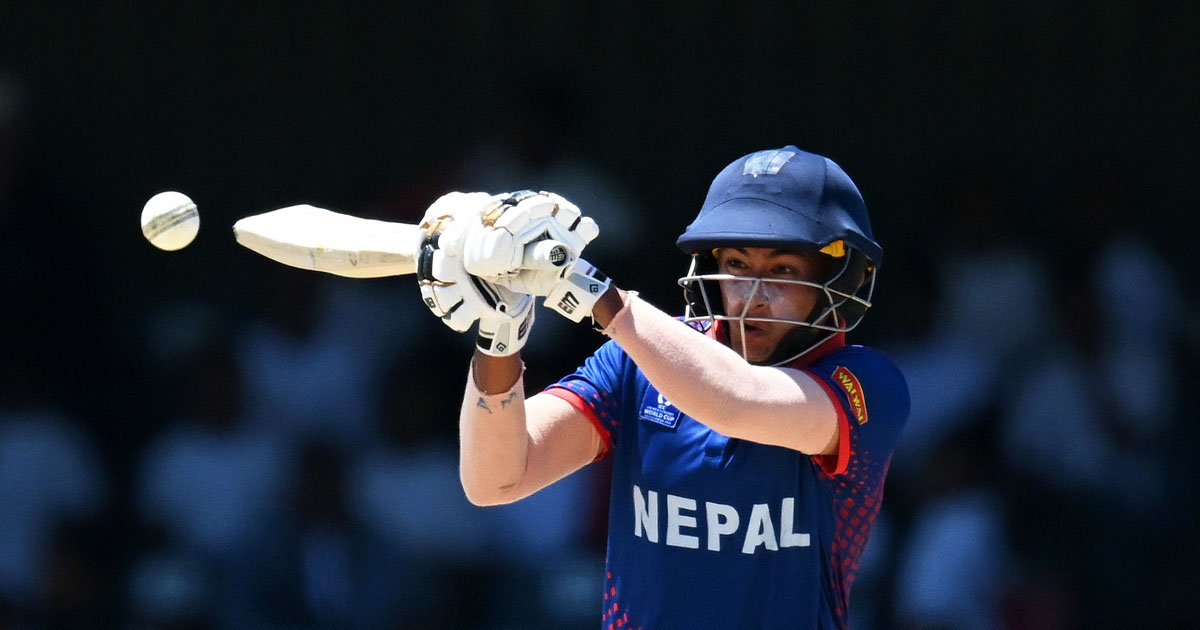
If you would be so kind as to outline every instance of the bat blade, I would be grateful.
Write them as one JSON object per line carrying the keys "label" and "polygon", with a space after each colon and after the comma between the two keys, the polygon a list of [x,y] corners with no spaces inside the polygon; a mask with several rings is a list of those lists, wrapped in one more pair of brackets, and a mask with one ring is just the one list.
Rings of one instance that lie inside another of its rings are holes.
{"label": "bat blade", "polygon": [[420,241],[420,229],[417,225],[361,218],[305,204],[287,207],[240,219],[233,226],[236,241],[243,246],[273,260],[290,266],[354,278],[370,278],[403,275],[415,273],[415,253]]}

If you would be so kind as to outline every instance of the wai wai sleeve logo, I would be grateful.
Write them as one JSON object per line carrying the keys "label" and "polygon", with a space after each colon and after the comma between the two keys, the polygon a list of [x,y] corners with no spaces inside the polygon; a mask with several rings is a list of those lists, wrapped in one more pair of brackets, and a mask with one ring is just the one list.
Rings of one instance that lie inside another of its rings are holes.
{"label": "wai wai sleeve logo", "polygon": [[868,421],[868,415],[861,384],[855,375],[844,367],[840,366],[833,372],[833,378],[838,385],[844,389],[852,411],[859,425],[864,424]]}

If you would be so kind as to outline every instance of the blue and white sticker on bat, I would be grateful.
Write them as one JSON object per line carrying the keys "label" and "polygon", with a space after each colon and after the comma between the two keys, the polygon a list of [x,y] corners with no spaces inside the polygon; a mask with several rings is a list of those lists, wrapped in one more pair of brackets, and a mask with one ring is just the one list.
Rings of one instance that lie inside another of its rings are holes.
{"label": "blue and white sticker on bat", "polygon": [[639,415],[642,419],[662,425],[669,428],[675,428],[682,412],[653,387],[648,385],[640,406]]}

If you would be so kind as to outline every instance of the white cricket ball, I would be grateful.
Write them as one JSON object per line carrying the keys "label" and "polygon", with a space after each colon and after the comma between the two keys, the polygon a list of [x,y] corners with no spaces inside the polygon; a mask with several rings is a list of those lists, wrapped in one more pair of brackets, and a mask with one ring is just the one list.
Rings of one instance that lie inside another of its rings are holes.
{"label": "white cricket ball", "polygon": [[143,234],[147,240],[157,248],[168,251],[178,250],[190,244],[198,233],[200,222],[197,206],[188,196],[178,192],[167,191],[156,194],[147,201],[141,214],[141,225]]}

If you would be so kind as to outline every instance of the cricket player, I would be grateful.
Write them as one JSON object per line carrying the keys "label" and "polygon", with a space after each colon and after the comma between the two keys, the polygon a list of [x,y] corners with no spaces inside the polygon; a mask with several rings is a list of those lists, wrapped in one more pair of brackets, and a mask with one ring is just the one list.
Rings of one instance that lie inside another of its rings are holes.
{"label": "cricket player", "polygon": [[[568,201],[552,193],[451,193],[431,206],[424,219],[431,235],[422,248],[418,276],[428,308],[455,330],[465,331],[476,321],[479,335],[461,407],[461,481],[469,499],[480,506],[516,502],[597,459],[614,457],[602,615],[604,629],[739,628],[846,628],[850,590],[880,502],[891,454],[910,410],[907,384],[895,366],[877,350],[847,343],[846,336],[868,309],[881,256],[860,191],[837,163],[789,145],[740,157],[716,175],[698,215],[676,242],[691,258],[690,270],[680,281],[687,302],[684,317],[671,316],[616,285],[578,255],[596,235],[596,226]],[[532,329],[536,296],[547,307],[575,321],[589,320],[608,340],[573,373],[526,399],[520,350]],[[572,263],[566,273],[523,266],[524,247],[548,237],[567,245]]]}

